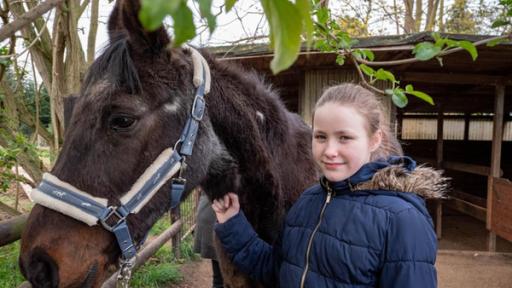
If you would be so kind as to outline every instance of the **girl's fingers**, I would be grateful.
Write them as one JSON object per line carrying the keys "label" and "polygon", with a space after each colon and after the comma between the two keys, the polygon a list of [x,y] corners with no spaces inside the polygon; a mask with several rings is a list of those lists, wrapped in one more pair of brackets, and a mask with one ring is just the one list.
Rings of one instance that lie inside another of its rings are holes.
{"label": "girl's fingers", "polygon": [[224,209],[224,205],[219,202],[218,200],[214,200],[212,204],[212,207],[215,212],[219,213],[223,211]]}
{"label": "girl's fingers", "polygon": [[223,200],[224,208],[227,209],[231,206],[231,200],[229,195],[231,193],[229,193],[225,195],[224,194]]}

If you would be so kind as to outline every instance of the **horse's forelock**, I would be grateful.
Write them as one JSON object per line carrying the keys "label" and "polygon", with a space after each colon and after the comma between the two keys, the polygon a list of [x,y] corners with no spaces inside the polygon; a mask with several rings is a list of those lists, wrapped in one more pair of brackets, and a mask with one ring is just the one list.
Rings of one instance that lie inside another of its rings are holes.
{"label": "horse's forelock", "polygon": [[139,94],[142,90],[142,86],[137,68],[131,57],[127,37],[125,34],[121,33],[113,37],[108,45],[104,48],[103,52],[93,63],[90,67],[82,87],[82,95],[91,86],[98,82],[107,80],[115,89],[125,88],[129,94]]}

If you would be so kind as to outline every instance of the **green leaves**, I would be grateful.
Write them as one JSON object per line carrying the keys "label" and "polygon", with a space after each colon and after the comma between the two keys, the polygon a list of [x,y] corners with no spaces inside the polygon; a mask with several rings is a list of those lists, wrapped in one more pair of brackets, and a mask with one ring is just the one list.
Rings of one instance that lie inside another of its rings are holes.
{"label": "green leaves", "polygon": [[360,64],[359,67],[363,73],[370,77],[373,77],[375,75],[376,71],[372,68],[364,64]]}
{"label": "green leaves", "polygon": [[306,35],[306,38],[308,47],[309,47],[313,38],[313,30],[314,32],[313,22],[310,15],[311,8],[309,0],[296,0],[296,5],[301,15],[303,27],[303,29]]}
{"label": "green leaves", "polygon": [[472,43],[468,41],[458,41],[457,44],[458,44],[457,46],[462,48],[466,50],[471,56],[473,61],[475,61],[478,56],[478,53],[476,48],[473,43]]}
{"label": "green leaves", "polygon": [[435,43],[429,42],[422,42],[416,45],[412,52],[417,60],[425,61],[429,60],[435,57],[440,61],[440,65],[442,66],[442,61],[440,57],[439,59],[441,53],[453,48],[459,47],[467,51],[471,56],[474,62],[478,56],[478,53],[476,47],[472,42],[464,40],[458,41],[447,38],[443,38],[438,32],[434,32],[431,34],[434,39]]}
{"label": "green leaves", "polygon": [[292,65],[296,59],[300,50],[300,35],[302,31],[303,23],[301,19],[301,13],[295,4],[286,0],[260,0],[269,23],[271,34],[271,45],[274,50],[274,57],[271,63],[271,69],[275,75],[276,74]]}
{"label": "green leaves", "polygon": [[228,12],[231,11],[231,10],[234,6],[237,1],[238,0],[225,0],[226,10],[224,11]]}
{"label": "green leaves", "polygon": [[144,27],[150,31],[153,31],[160,27],[163,20],[165,16],[175,12],[178,8],[183,2],[182,0],[141,0],[141,9],[139,13],[139,19]]}
{"label": "green leaves", "polygon": [[[193,14],[187,4],[187,0],[142,0],[141,5],[141,9],[139,12],[139,19],[144,27],[150,31],[153,31],[157,29],[161,26],[165,16],[169,15],[173,18],[174,38],[173,45],[178,46],[187,41],[192,39],[196,34],[196,28],[193,19]],[[198,4],[201,16],[207,20],[210,33],[214,31],[216,27],[216,18],[211,12],[212,0],[195,0]],[[227,8],[231,9],[236,1],[237,0],[226,0],[226,4]]]}
{"label": "green leaves", "polygon": [[432,105],[434,105],[434,101],[433,101],[432,97],[427,94],[423,92],[414,90],[413,86],[410,84],[405,86],[405,93],[412,95]]}
{"label": "green leaves", "polygon": [[212,0],[200,0],[202,1],[197,1],[199,2],[199,6],[200,14],[202,18],[206,18],[208,25],[208,26],[210,33],[213,33],[216,27],[216,19],[211,12]]}
{"label": "green leaves", "polygon": [[498,19],[493,22],[491,27],[494,28],[502,27],[503,26],[510,25],[511,23],[510,21],[504,18],[500,18]]}
{"label": "green leaves", "polygon": [[507,41],[509,41],[505,38],[498,38],[496,39],[495,39],[487,43],[486,46],[491,47],[493,47]]}
{"label": "green leaves", "polygon": [[423,42],[416,45],[412,52],[415,56],[415,58],[424,61],[429,60],[433,58],[438,55],[441,51],[441,48],[437,46],[430,42]]}
{"label": "green leaves", "polygon": [[408,100],[404,92],[401,88],[397,88],[393,89],[386,89],[384,92],[392,97],[392,101],[396,106],[400,108],[404,108],[408,103]]}
{"label": "green leaves", "polygon": [[345,56],[340,54],[338,54],[336,59],[336,63],[341,66],[344,65],[345,61]]}
{"label": "green leaves", "polygon": [[193,22],[193,16],[191,11],[184,1],[181,2],[175,11],[171,13],[171,15],[174,21],[174,37],[173,46],[179,46],[187,41],[191,39],[196,36],[195,26]]}
{"label": "green leaves", "polygon": [[423,92],[414,90],[413,86],[409,84],[410,85],[406,85],[405,90],[399,87],[392,89],[386,89],[385,92],[387,95],[391,96],[392,101],[396,106],[400,108],[404,108],[408,103],[408,99],[406,94],[412,95],[434,106],[434,102],[430,95]]}
{"label": "green leaves", "polygon": [[394,74],[388,71],[383,69],[384,68],[379,68],[375,74],[374,73],[374,77],[378,80],[389,81],[393,84],[399,83],[396,80]]}

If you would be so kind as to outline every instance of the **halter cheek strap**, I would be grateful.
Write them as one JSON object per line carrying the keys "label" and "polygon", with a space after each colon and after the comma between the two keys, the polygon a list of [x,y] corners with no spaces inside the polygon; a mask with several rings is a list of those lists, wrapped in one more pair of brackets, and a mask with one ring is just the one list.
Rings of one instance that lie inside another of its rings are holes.
{"label": "halter cheek strap", "polygon": [[173,148],[166,148],[145,171],[126,194],[120,198],[121,206],[108,206],[108,199],[95,197],[61,180],[49,173],[45,173],[39,186],[31,191],[31,197],[35,203],[56,211],[92,226],[99,223],[107,230],[114,233],[122,253],[121,262],[121,277],[126,266],[133,262],[137,251],[126,222],[126,217],[131,214],[136,214],[145,206],[162,186],[178,172],[178,177],[172,179],[170,196],[172,208],[178,205],[182,197],[186,184],[186,180],[183,176],[186,165],[186,157],[191,156],[198,131],[200,122],[203,118],[206,106],[204,96],[210,91],[210,74],[207,62],[195,49],[187,46],[183,48],[191,51],[194,73],[193,83],[197,88],[190,114],[180,137]]}

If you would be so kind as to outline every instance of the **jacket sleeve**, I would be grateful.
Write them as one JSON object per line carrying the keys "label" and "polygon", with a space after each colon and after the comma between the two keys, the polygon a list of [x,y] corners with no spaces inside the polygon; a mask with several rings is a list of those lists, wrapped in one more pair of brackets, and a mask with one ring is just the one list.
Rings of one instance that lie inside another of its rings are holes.
{"label": "jacket sleeve", "polygon": [[422,214],[415,208],[410,208],[397,213],[391,213],[388,227],[384,252],[384,259],[381,272],[379,279],[379,287],[384,288],[391,287],[406,288],[410,287],[421,288],[433,288],[437,287],[437,278],[435,264],[437,249],[437,241],[430,217]]}
{"label": "jacket sleeve", "polygon": [[224,249],[228,256],[235,265],[241,271],[247,274],[252,278],[271,286],[275,286],[278,281],[278,273],[281,261],[280,250],[280,236],[273,247],[259,237],[241,210],[239,213],[222,224],[216,223],[214,229]]}

